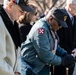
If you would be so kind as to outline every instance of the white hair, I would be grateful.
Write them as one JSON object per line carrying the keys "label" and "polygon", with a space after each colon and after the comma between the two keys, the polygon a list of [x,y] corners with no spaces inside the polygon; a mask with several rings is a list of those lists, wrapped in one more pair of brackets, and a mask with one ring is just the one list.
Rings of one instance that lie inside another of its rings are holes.
{"label": "white hair", "polygon": [[4,4],[3,2],[4,8],[6,8],[10,0],[4,0]]}

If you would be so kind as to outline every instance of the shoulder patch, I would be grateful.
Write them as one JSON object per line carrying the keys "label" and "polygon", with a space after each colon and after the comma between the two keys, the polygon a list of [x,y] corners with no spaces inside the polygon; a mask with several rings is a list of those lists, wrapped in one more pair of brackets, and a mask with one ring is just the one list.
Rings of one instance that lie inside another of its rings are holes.
{"label": "shoulder patch", "polygon": [[39,34],[43,34],[44,32],[44,28],[39,28],[38,31]]}

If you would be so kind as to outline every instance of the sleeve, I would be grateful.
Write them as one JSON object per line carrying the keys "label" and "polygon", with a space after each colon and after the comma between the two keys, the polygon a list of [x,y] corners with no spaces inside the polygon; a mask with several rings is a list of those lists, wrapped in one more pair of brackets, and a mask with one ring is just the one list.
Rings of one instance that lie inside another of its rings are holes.
{"label": "sleeve", "polygon": [[13,68],[7,63],[5,59],[6,57],[6,35],[3,21],[2,20],[1,15],[0,18],[0,75],[14,75]]}
{"label": "sleeve", "polygon": [[38,55],[39,59],[44,62],[49,64],[56,65],[60,65],[62,61],[62,60],[59,56],[55,55],[53,55],[51,51],[52,51],[50,47],[51,47],[50,44],[48,36],[48,32],[47,29],[43,28],[41,28],[37,29],[37,30],[34,34],[34,36],[33,43]]}
{"label": "sleeve", "polygon": [[67,51],[62,48],[58,45],[56,52],[56,56],[57,55],[61,57],[63,57],[68,54]]}

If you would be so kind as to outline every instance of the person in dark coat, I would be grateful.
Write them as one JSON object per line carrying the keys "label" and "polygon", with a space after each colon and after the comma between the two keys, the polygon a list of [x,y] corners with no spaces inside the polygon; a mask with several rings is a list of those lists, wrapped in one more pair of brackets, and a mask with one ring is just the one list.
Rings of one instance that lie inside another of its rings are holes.
{"label": "person in dark coat", "polygon": [[[66,6],[65,9],[62,10],[66,11],[68,16],[66,21],[68,26],[68,28],[63,28],[63,27],[59,30],[57,31],[59,32],[57,32],[60,39],[60,42],[59,43],[62,48],[66,49],[69,54],[73,51],[72,50],[76,48],[76,16],[75,18],[76,12],[76,0],[67,0]],[[68,68],[60,66],[56,66],[55,69],[55,75],[66,75],[66,69]],[[72,65],[68,70],[69,74],[67,75],[72,75],[74,69],[74,65]],[[73,19],[74,19],[74,20],[73,21]]]}
{"label": "person in dark coat", "polygon": [[23,43],[26,39],[26,37],[28,34],[33,25],[33,23],[36,19],[37,12],[37,8],[33,5],[32,4],[30,5],[29,3],[29,5],[33,10],[32,11],[28,11],[28,13],[26,10],[25,15],[20,16],[17,22],[18,22],[21,33],[22,37],[22,41]]}

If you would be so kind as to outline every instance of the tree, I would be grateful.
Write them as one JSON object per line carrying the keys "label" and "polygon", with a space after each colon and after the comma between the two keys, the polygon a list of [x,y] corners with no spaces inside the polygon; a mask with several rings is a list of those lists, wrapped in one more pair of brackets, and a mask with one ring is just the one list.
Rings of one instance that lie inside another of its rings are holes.
{"label": "tree", "polygon": [[29,0],[29,3],[33,3],[36,4],[37,8],[38,6],[38,10],[40,14],[44,13],[46,9],[50,9],[55,6],[60,8],[65,4],[66,0]]}

